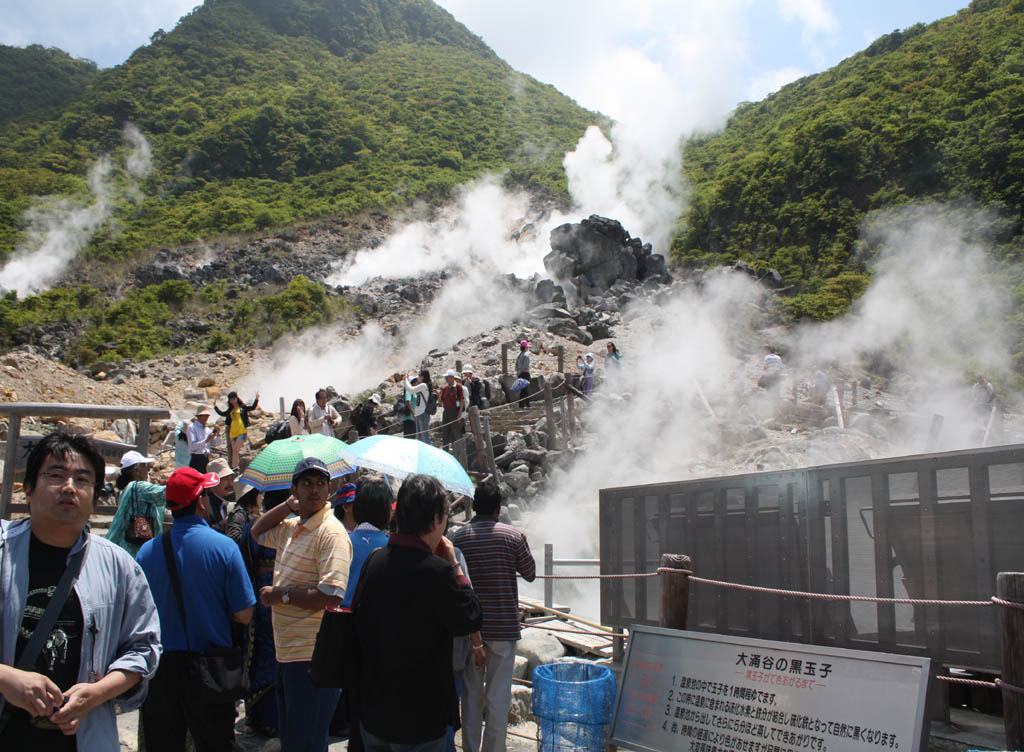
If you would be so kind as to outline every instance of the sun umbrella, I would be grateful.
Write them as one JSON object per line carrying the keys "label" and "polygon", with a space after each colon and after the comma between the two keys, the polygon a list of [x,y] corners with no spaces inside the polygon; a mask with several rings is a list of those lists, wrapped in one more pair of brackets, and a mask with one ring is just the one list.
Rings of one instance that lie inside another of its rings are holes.
{"label": "sun umbrella", "polygon": [[307,457],[317,457],[325,463],[333,478],[354,472],[355,467],[340,456],[340,449],[346,446],[343,442],[333,437],[319,434],[301,435],[275,441],[270,444],[259,453],[239,477],[237,482],[245,483],[262,491],[286,489],[290,487],[294,469],[300,460]]}
{"label": "sun umbrella", "polygon": [[361,468],[374,470],[402,480],[413,474],[425,474],[434,477],[448,490],[468,496],[474,495],[474,486],[468,474],[451,454],[418,440],[388,435],[374,435],[360,440],[350,445],[344,445],[340,451],[342,458]]}

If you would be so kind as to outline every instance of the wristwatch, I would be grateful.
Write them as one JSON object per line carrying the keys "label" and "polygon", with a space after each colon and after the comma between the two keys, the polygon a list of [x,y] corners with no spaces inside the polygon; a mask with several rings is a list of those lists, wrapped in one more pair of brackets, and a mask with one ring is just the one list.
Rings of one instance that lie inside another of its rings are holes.
{"label": "wristwatch", "polygon": [[290,596],[291,588],[286,588],[282,596],[282,604],[290,604]]}

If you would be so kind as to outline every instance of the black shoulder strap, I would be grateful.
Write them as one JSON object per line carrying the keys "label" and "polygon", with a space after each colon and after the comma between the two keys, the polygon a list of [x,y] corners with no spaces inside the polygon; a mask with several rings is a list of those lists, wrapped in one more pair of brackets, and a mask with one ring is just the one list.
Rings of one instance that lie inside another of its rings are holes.
{"label": "black shoulder strap", "polygon": [[78,577],[89,543],[88,533],[83,547],[71,557],[45,610],[16,667],[22,670],[32,671],[38,657],[56,622],[60,612],[63,608]]}
{"label": "black shoulder strap", "polygon": [[188,632],[187,621],[180,580],[173,553],[171,542],[171,533],[169,531],[162,534],[163,541],[162,542],[168,573],[171,579],[172,587],[174,591],[177,605],[185,633],[187,649],[192,653],[188,637]]}

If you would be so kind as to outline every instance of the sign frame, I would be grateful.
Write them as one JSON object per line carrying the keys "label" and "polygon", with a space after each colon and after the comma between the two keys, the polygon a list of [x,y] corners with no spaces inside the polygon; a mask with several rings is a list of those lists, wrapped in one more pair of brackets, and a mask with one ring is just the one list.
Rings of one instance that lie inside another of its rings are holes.
{"label": "sign frame", "polygon": [[924,657],[856,650],[802,643],[775,641],[712,633],[669,629],[636,624],[630,627],[628,645],[619,680],[609,744],[622,748],[642,752],[668,752],[672,749],[651,747],[619,735],[619,726],[623,700],[629,687],[631,660],[637,635],[647,634],[659,637],[717,643],[742,648],[757,648],[789,653],[800,653],[877,663],[894,664],[904,667],[920,669],[918,684],[918,694],[919,700],[914,721],[914,738],[906,752],[927,752],[929,735],[927,726],[930,701],[930,658]]}

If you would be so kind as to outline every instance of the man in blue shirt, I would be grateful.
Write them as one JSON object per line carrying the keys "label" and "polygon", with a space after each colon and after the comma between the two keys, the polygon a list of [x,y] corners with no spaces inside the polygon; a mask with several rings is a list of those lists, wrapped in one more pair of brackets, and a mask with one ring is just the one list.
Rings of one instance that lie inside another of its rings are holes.
{"label": "man in blue shirt", "polygon": [[188,679],[189,654],[232,645],[232,621],[246,625],[251,619],[256,599],[238,547],[231,539],[213,530],[204,519],[209,516],[208,490],[220,482],[215,473],[203,474],[190,467],[177,469],[170,477],[166,487],[167,506],[175,520],[169,533],[186,609],[188,632],[186,636],[165,557],[162,535],[148,542],[138,552],[137,559],[148,579],[159,614],[164,654],[142,709],[143,728],[148,752],[184,752],[186,728],[191,732],[198,752],[231,749],[233,745],[235,712],[234,703],[201,704],[195,698]]}

